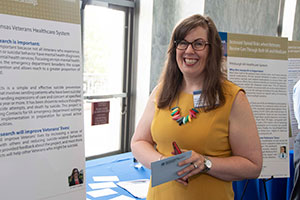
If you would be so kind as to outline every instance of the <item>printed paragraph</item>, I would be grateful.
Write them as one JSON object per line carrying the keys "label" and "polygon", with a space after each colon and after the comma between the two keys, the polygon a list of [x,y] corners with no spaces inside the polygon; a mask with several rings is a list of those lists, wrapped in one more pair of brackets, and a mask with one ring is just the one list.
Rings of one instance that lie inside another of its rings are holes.
{"label": "printed paragraph", "polygon": [[31,119],[32,120],[40,119],[44,119],[64,117],[81,116],[82,114],[82,99],[81,86],[27,86],[5,87],[0,87],[0,126],[12,126],[15,121]]}

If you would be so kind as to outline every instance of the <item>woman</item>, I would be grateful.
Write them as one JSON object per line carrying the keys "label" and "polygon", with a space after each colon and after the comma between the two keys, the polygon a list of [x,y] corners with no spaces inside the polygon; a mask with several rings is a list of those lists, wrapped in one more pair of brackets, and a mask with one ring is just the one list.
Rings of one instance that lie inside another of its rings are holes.
{"label": "woman", "polygon": [[[172,142],[175,141],[185,151],[192,150],[192,156],[178,165],[192,164],[177,173],[178,175],[187,174],[176,181],[171,181],[149,189],[147,199],[234,199],[234,195],[231,181],[237,180],[257,178],[261,172],[262,164],[262,153],[255,120],[247,98],[243,90],[227,80],[221,70],[222,49],[221,42],[218,32],[211,18],[198,15],[194,15],[180,22],[175,28],[172,35],[168,51],[168,58],[159,84],[151,94],[144,112],[139,122],[131,142],[132,154],[145,166],[150,168],[152,162],[159,160],[172,155]],[[199,92],[201,96],[199,101]]]}
{"label": "woman", "polygon": [[82,184],[83,182],[82,178],[80,176],[79,170],[76,168],[75,167],[72,171],[72,173],[70,177],[69,178],[69,186],[77,185],[78,184]]}

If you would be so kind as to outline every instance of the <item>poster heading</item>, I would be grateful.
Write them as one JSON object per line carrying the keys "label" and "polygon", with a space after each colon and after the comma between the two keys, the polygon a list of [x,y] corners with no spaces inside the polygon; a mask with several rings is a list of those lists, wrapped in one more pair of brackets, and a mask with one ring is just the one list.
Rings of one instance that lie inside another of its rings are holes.
{"label": "poster heading", "polygon": [[0,29],[16,31],[30,32],[34,33],[38,33],[54,35],[61,36],[69,36],[71,35],[70,32],[66,31],[57,30],[53,30],[41,28],[29,27],[24,27],[13,25],[6,25],[0,24]]}
{"label": "poster heading", "polygon": [[228,55],[232,57],[254,58],[269,59],[283,60],[287,60],[288,55],[287,48],[287,38],[278,38],[267,36],[262,36],[242,34],[234,34],[230,33],[228,36],[228,42],[227,47]]}

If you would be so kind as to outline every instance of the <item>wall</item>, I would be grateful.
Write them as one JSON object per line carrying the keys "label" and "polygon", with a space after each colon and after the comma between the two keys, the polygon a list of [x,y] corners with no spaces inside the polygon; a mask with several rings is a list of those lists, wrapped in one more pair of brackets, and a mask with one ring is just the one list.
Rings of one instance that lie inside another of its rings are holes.
{"label": "wall", "polygon": [[137,12],[135,18],[139,20],[136,21],[137,33],[135,33],[136,37],[133,39],[136,45],[135,49],[135,53],[137,56],[134,63],[137,63],[134,67],[136,70],[136,85],[136,93],[134,94],[135,98],[135,127],[142,114],[145,107],[150,93],[149,89],[150,81],[151,56],[152,36],[152,32],[153,4],[153,0],[141,0],[137,2]]}
{"label": "wall", "polygon": [[178,0],[153,0],[153,20],[152,41],[151,64],[150,90],[152,90],[157,84],[160,74],[165,62],[166,54],[168,47],[173,28],[177,24],[179,20],[196,13],[203,14],[204,6],[204,0],[197,0],[199,1],[191,0],[184,0],[186,1]]}
{"label": "wall", "polygon": [[297,40],[300,41],[300,0],[297,0],[297,2],[295,14],[294,28],[293,35],[293,40]]}
{"label": "wall", "polygon": [[280,0],[266,0],[262,1],[256,0],[232,0],[220,1],[214,0],[216,1],[205,1],[205,14],[211,17],[215,23],[219,31],[229,32],[234,33],[240,33],[260,35],[271,36],[276,36],[277,32],[278,11],[279,9]]}

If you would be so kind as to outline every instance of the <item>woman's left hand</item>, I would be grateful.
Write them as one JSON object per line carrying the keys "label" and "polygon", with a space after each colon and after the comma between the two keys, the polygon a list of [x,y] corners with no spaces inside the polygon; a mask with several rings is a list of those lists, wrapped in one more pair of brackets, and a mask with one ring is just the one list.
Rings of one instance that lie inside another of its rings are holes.
{"label": "woman's left hand", "polygon": [[[179,179],[176,180],[176,181],[185,185],[189,184],[188,183],[188,178],[199,173],[205,168],[204,165],[204,160],[205,160],[204,156],[192,150],[192,152],[191,157],[185,160],[178,163],[179,166],[184,166],[182,165],[191,164],[189,165],[177,173],[177,175],[181,176],[183,174],[187,173],[187,174]],[[186,150],[182,150],[182,152],[186,152]]]}

